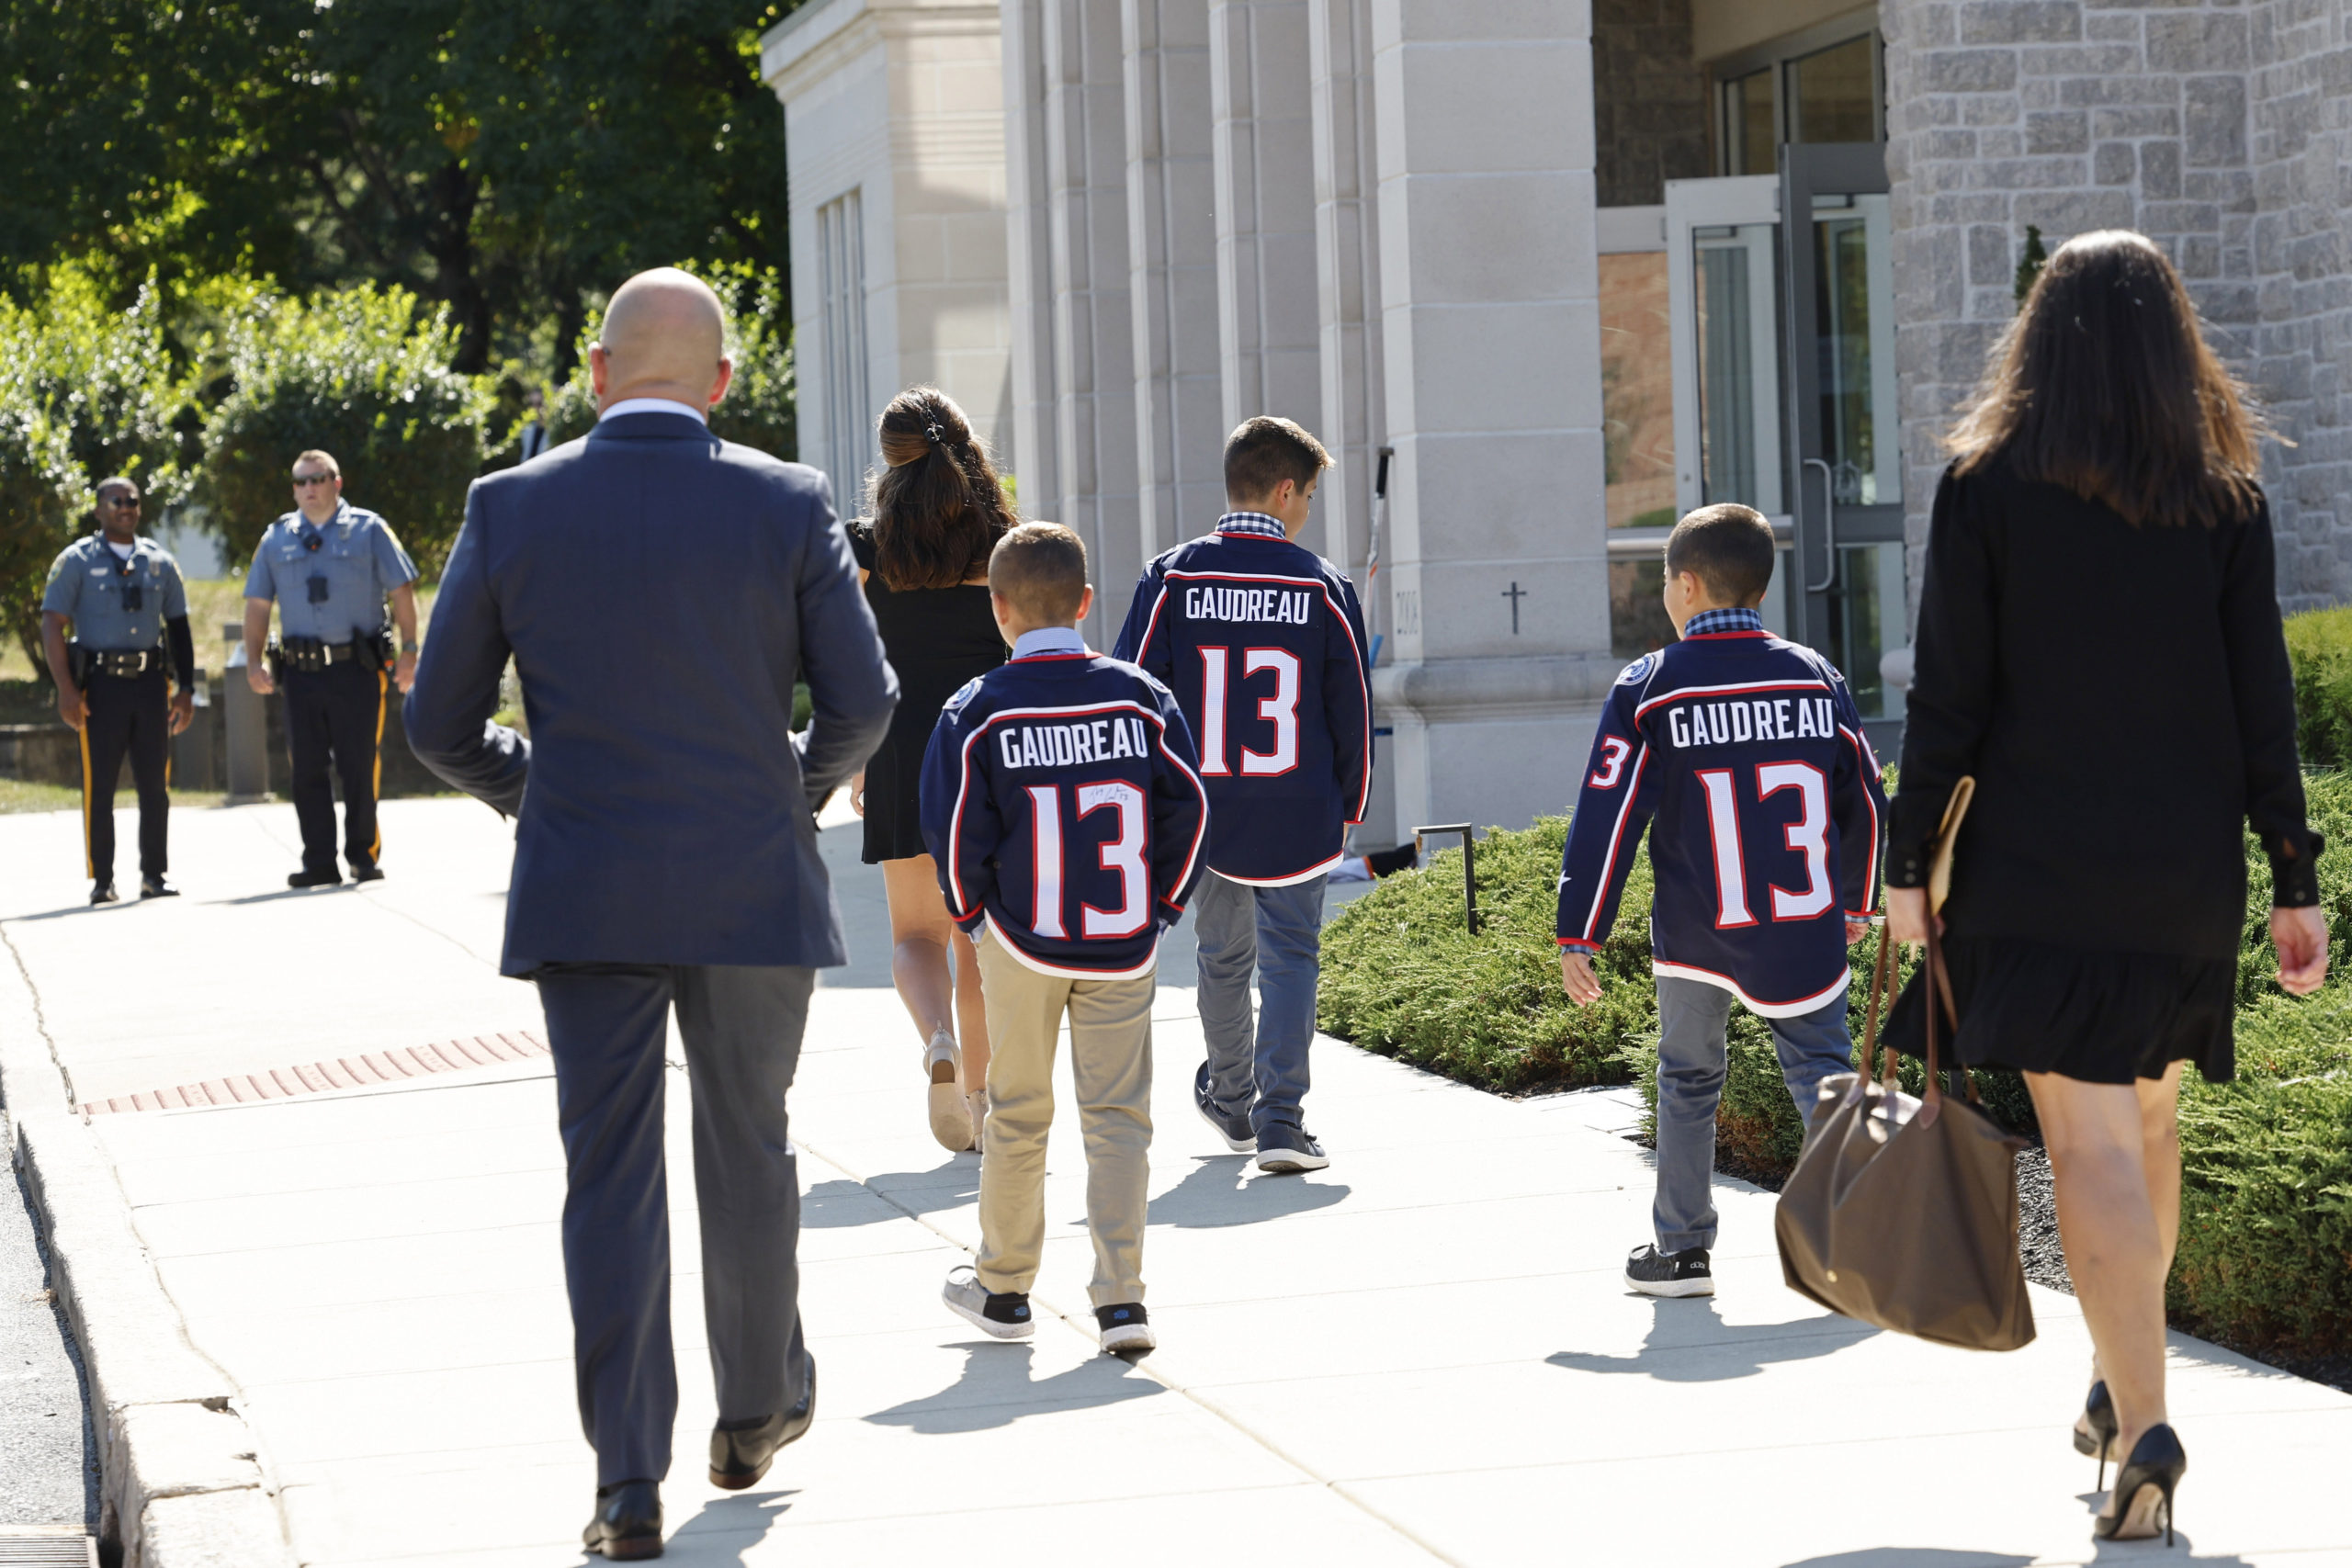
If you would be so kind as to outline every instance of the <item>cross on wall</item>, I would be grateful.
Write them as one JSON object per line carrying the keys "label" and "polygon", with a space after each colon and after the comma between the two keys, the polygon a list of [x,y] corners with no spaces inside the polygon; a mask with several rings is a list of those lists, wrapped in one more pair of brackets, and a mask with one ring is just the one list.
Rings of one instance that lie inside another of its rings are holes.
{"label": "cross on wall", "polygon": [[1501,592],[1498,595],[1510,600],[1511,629],[1513,637],[1520,635],[1520,599],[1529,596],[1529,592],[1524,590],[1513,580],[1507,590]]}

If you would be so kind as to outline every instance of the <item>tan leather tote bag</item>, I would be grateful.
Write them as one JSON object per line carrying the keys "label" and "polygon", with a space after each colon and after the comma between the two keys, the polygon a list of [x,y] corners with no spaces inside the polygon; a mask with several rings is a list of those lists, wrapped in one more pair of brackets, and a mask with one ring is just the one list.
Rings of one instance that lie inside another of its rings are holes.
{"label": "tan leather tote bag", "polygon": [[1895,1052],[1885,1051],[1883,1077],[1872,1080],[1881,1002],[1893,965],[1893,949],[1881,930],[1860,1072],[1824,1079],[1803,1154],[1777,1202],[1775,1229],[1786,1282],[1792,1290],[1840,1314],[1877,1326],[1964,1348],[2008,1351],[2032,1342],[2036,1332],[2018,1252],[2015,1155],[2026,1142],[2004,1132],[1978,1107],[1972,1079],[1963,1099],[1946,1095],[1939,1086],[1939,1018],[1957,1023],[1932,916],[1927,957],[1925,1096],[1917,1100],[1898,1089]]}

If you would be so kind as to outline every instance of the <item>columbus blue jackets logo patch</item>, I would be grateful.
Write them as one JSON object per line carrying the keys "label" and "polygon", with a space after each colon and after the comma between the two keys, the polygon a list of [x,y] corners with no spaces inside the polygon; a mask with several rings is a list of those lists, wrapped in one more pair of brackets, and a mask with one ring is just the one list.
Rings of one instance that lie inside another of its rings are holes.
{"label": "columbus blue jackets logo patch", "polygon": [[1636,684],[1647,679],[1657,664],[1658,655],[1655,651],[1643,655],[1631,663],[1620,673],[1616,684]]}

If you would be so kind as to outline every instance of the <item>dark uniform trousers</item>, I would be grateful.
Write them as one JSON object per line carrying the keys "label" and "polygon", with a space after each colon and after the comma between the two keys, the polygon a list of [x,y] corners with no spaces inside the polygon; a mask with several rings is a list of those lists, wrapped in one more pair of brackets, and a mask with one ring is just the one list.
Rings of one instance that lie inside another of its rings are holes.
{"label": "dark uniform trousers", "polygon": [[333,871],[336,868],[334,774],[341,788],[345,808],[345,856],[354,869],[375,864],[381,852],[377,807],[380,773],[379,748],[387,705],[389,678],[378,665],[356,658],[312,672],[287,669],[284,673],[285,712],[291,766],[291,792],[302,840],[302,860],[306,871]]}
{"label": "dark uniform trousers", "polygon": [[166,874],[169,767],[169,697],[165,672],[159,668],[135,677],[118,677],[92,671],[84,688],[88,712],[81,733],[86,862],[94,883],[113,880],[115,854],[114,799],[123,760],[128,754],[140,805],[140,867],[142,876],[159,878]]}
{"label": "dark uniform trousers", "polygon": [[607,964],[550,964],[535,970],[555,1066],[568,1186],[561,1229],[582,1427],[597,1456],[598,1485],[666,1476],[679,1398],[672,1337],[669,1211],[664,1151],[667,1018],[674,1005],[687,1062],[706,1325],[720,1421],[751,1420],[794,1408],[808,1391],[796,1261],[801,1202],[785,1101],[794,1077],[816,971],[803,966],[702,966]]}

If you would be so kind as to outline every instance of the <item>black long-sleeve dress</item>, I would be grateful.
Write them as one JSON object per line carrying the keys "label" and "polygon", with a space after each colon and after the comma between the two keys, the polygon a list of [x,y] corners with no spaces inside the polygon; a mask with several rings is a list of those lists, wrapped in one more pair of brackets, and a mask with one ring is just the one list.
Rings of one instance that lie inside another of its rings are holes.
{"label": "black long-sleeve dress", "polygon": [[1005,662],[1007,655],[984,583],[894,592],[876,571],[876,548],[870,518],[851,523],[847,531],[858,566],[869,573],[864,588],[888,660],[900,682],[899,701],[888,734],[866,763],[862,860],[870,864],[929,853],[921,833],[919,791],[924,753],[945,701],[970,681]]}
{"label": "black long-sleeve dress", "polygon": [[[1954,782],[1973,774],[1977,788],[1956,849],[1945,946],[1962,1019],[1954,1047],[1960,1059],[2116,1084],[2161,1076],[2173,1060],[2192,1060],[2214,1082],[2232,1076],[2235,976],[2246,892],[2242,826],[2249,822],[2272,862],[2278,906],[2316,905],[2318,838],[2308,829],[2296,747],[2293,686],[2276,597],[2273,537],[2266,505],[2233,525],[2132,526],[2105,505],[2010,475],[1996,463],[1966,477],[1946,472],[1934,502],[1899,782],[1889,821],[1889,886],[1924,886],[1931,843]],[[1920,1000],[1916,985],[1889,1024],[1902,1049],[1919,1048]]]}

